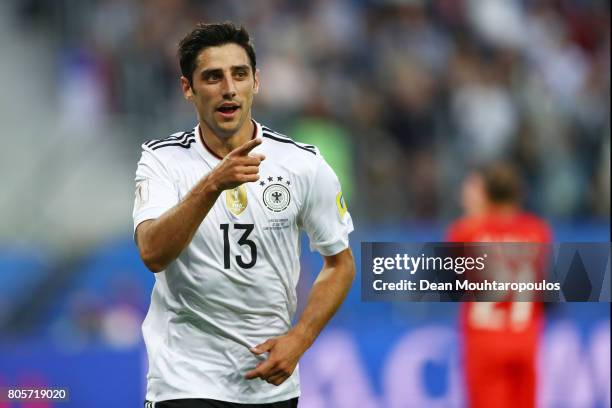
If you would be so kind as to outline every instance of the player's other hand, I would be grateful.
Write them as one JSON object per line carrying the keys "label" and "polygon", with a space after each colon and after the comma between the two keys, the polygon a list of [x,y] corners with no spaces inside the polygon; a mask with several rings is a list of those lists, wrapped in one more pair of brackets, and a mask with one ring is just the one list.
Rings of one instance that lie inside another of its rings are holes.
{"label": "player's other hand", "polygon": [[262,138],[255,138],[235,149],[225,156],[223,160],[216,166],[210,174],[210,180],[218,191],[221,191],[235,188],[244,183],[259,181],[259,166],[265,158],[264,154],[250,153],[253,149],[262,143]]}
{"label": "player's other hand", "polygon": [[268,359],[258,364],[256,368],[246,373],[245,378],[248,379],[260,378],[269,383],[277,386],[283,383],[294,371],[299,359],[308,347],[305,341],[299,336],[295,334],[289,333],[285,335],[270,339],[261,344],[251,348],[250,351],[256,355],[260,355],[266,352],[269,353]]}

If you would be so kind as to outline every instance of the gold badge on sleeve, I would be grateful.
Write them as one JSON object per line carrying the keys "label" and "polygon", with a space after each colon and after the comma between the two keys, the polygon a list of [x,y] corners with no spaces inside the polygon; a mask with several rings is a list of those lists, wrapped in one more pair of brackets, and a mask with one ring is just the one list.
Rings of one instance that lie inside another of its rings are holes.
{"label": "gold badge on sleeve", "polygon": [[247,191],[245,185],[241,185],[233,189],[225,191],[226,201],[226,206],[233,214],[238,215],[242,213],[246,208],[248,203],[247,198]]}
{"label": "gold badge on sleeve", "polygon": [[347,206],[342,193],[341,191],[337,194],[336,198],[336,202],[338,210],[339,215],[341,220],[345,218],[344,217],[347,211]]}

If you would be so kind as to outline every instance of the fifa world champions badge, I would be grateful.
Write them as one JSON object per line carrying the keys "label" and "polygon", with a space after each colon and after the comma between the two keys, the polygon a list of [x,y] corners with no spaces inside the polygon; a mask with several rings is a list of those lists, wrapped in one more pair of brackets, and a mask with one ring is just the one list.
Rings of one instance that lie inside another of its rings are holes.
{"label": "fifa world champions badge", "polygon": [[243,184],[233,189],[226,191],[226,206],[232,213],[236,215],[240,215],[246,208],[248,204],[246,187]]}

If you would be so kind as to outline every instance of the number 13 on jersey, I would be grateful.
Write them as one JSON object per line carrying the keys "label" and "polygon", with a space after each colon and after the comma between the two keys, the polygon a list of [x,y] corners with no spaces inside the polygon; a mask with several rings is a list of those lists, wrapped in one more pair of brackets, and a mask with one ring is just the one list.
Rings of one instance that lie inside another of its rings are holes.
{"label": "number 13 on jersey", "polygon": [[[251,268],[256,264],[257,258],[257,247],[254,241],[249,239],[248,238],[254,228],[254,224],[233,224],[234,229],[244,231],[237,243],[237,244],[241,246],[245,245],[249,247],[251,253],[249,262],[245,262],[240,254],[235,257],[237,264],[242,268],[247,269]],[[232,245],[230,243],[230,224],[220,224],[220,228],[223,232],[224,269],[230,269],[231,263],[231,249]]]}

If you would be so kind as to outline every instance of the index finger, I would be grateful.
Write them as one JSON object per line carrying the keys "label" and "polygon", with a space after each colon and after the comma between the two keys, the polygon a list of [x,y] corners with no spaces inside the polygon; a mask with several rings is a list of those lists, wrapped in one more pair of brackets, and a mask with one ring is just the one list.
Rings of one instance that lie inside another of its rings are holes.
{"label": "index finger", "polygon": [[233,154],[238,155],[246,156],[247,155],[256,147],[262,143],[262,139],[260,138],[255,138],[240,146],[232,151]]}
{"label": "index finger", "polygon": [[272,367],[271,368],[271,364],[268,359],[267,361],[259,363],[256,368],[250,371],[245,374],[245,379],[264,378],[269,371]]}

